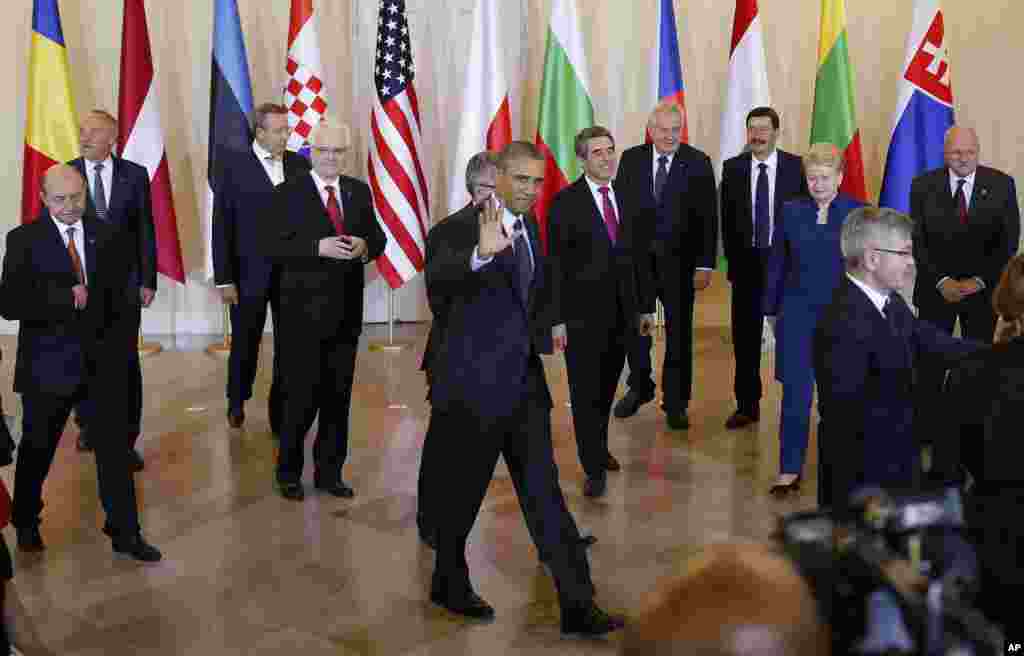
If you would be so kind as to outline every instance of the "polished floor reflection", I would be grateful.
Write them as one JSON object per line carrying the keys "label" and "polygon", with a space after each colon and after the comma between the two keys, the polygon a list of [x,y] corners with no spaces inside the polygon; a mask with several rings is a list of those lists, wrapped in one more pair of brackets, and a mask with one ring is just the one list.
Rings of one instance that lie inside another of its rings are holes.
{"label": "polished floor reflection", "polygon": [[[433,552],[418,542],[414,518],[417,469],[429,409],[418,367],[427,325],[408,325],[395,331],[400,350],[379,349],[387,331],[369,327],[359,356],[352,405],[351,454],[344,474],[358,495],[351,501],[313,494],[310,470],[306,472],[307,499],[301,504],[282,500],[272,488],[274,452],[263,399],[269,386],[269,351],[259,374],[258,398],[247,405],[245,429],[232,431],[225,422],[225,360],[205,354],[199,342],[180,344],[144,360],[146,399],[142,450],[147,468],[137,476],[145,535],[166,554],[163,563],[147,566],[113,558],[104,536],[92,455],[75,451],[76,428],[69,423],[45,489],[42,534],[48,548],[39,558],[15,553],[16,573],[12,592],[20,618],[15,630],[28,654],[373,654],[544,654],[615,653],[618,639],[574,641],[560,639],[554,586],[538,563],[506,472],[500,464],[471,539],[468,555],[477,589],[498,611],[493,624],[469,624],[431,605],[427,599]],[[670,431],[653,402],[629,420],[613,419],[610,443],[624,470],[609,475],[608,496],[595,502],[582,496],[583,474],[576,460],[563,359],[548,358],[546,364],[556,406],[553,416],[556,453],[566,498],[580,525],[599,538],[590,555],[600,604],[612,611],[633,612],[651,587],[677,572],[684,557],[703,544],[735,538],[767,538],[779,514],[814,507],[814,440],[804,472],[811,479],[798,497],[778,502],[766,494],[777,470],[778,385],[767,384],[760,425],[730,432],[722,427],[733,408],[727,282],[718,277],[697,306],[695,390],[689,431]],[[1,338],[4,407],[14,415],[20,404],[10,390],[15,339]],[[771,357],[766,353],[763,377],[771,380]],[[14,531],[7,527],[3,535],[14,552]],[[0,473],[12,489],[13,467]]]}

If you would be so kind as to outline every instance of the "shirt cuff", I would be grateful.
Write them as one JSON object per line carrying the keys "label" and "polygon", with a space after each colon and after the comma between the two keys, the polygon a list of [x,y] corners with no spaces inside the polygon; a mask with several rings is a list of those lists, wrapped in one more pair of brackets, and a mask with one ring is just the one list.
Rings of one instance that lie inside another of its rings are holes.
{"label": "shirt cuff", "polygon": [[473,249],[471,260],[471,270],[475,272],[479,271],[484,266],[488,264],[493,260],[493,256],[485,258],[478,257],[478,246]]}
{"label": "shirt cuff", "polygon": [[712,271],[713,269],[709,267],[696,267],[696,271]]}
{"label": "shirt cuff", "polygon": [[219,289],[234,286],[234,283],[225,283],[223,284],[217,284],[215,287]]}
{"label": "shirt cuff", "polygon": [[941,289],[942,283],[950,279],[950,276],[942,276],[936,284],[935,288],[938,289],[936,290]]}
{"label": "shirt cuff", "polygon": [[975,276],[974,278],[978,283],[980,287],[980,289],[985,289],[986,286],[984,281],[981,277]]}

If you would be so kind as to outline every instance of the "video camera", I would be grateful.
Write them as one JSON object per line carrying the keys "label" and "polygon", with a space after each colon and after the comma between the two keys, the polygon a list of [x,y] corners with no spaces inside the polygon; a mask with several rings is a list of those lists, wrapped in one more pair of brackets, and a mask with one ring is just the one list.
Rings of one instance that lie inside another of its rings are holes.
{"label": "video camera", "polygon": [[783,548],[810,585],[833,634],[833,656],[882,654],[991,656],[1004,653],[1003,634],[972,606],[978,587],[978,565],[973,549],[962,536],[964,525],[960,491],[955,488],[896,495],[876,488],[858,491],[842,514],[829,511],[795,513],[779,519],[779,534]]}

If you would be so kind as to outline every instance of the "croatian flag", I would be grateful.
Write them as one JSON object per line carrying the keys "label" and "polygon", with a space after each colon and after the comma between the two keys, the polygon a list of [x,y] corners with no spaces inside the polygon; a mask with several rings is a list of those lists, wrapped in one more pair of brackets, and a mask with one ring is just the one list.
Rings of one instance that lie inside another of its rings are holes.
{"label": "croatian flag", "polygon": [[308,142],[310,134],[327,112],[327,102],[320,57],[316,16],[312,0],[292,0],[290,16],[286,68],[288,78],[283,91],[283,105],[288,108],[288,122],[291,132],[287,144],[288,150],[308,156],[309,150]]}
{"label": "croatian flag", "polygon": [[[650,69],[652,73],[651,86],[652,105],[665,100],[671,100],[683,110],[683,122],[681,138],[682,143],[688,143],[688,122],[685,107],[685,92],[674,10],[672,0],[659,0],[659,7],[657,29],[657,43],[652,50],[652,59]],[[646,143],[652,142],[649,132],[646,136]]]}
{"label": "croatian flag", "polygon": [[921,173],[943,166],[943,145],[945,132],[954,122],[953,97],[950,79],[950,68],[945,38],[944,17],[939,0],[916,0],[912,27],[907,40],[905,65],[887,158],[879,205],[908,213],[910,209],[909,195],[912,179]]}

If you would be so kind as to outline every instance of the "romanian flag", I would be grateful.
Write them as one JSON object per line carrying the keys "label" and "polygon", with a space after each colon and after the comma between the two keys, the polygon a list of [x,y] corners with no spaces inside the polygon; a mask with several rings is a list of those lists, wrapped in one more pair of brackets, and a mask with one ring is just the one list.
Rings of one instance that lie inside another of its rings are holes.
{"label": "romanian flag", "polygon": [[816,79],[810,143],[832,143],[844,152],[845,170],[841,191],[866,203],[868,199],[864,174],[862,152],[859,131],[856,124],[853,75],[848,49],[847,25],[844,0],[822,0],[822,8],[818,57],[818,70]]}
{"label": "romanian flag", "polygon": [[22,223],[34,222],[42,205],[39,194],[43,173],[54,164],[66,162],[79,156],[78,125],[74,108],[66,48],[60,20],[57,0],[34,0],[29,62],[24,158],[23,163]]}

